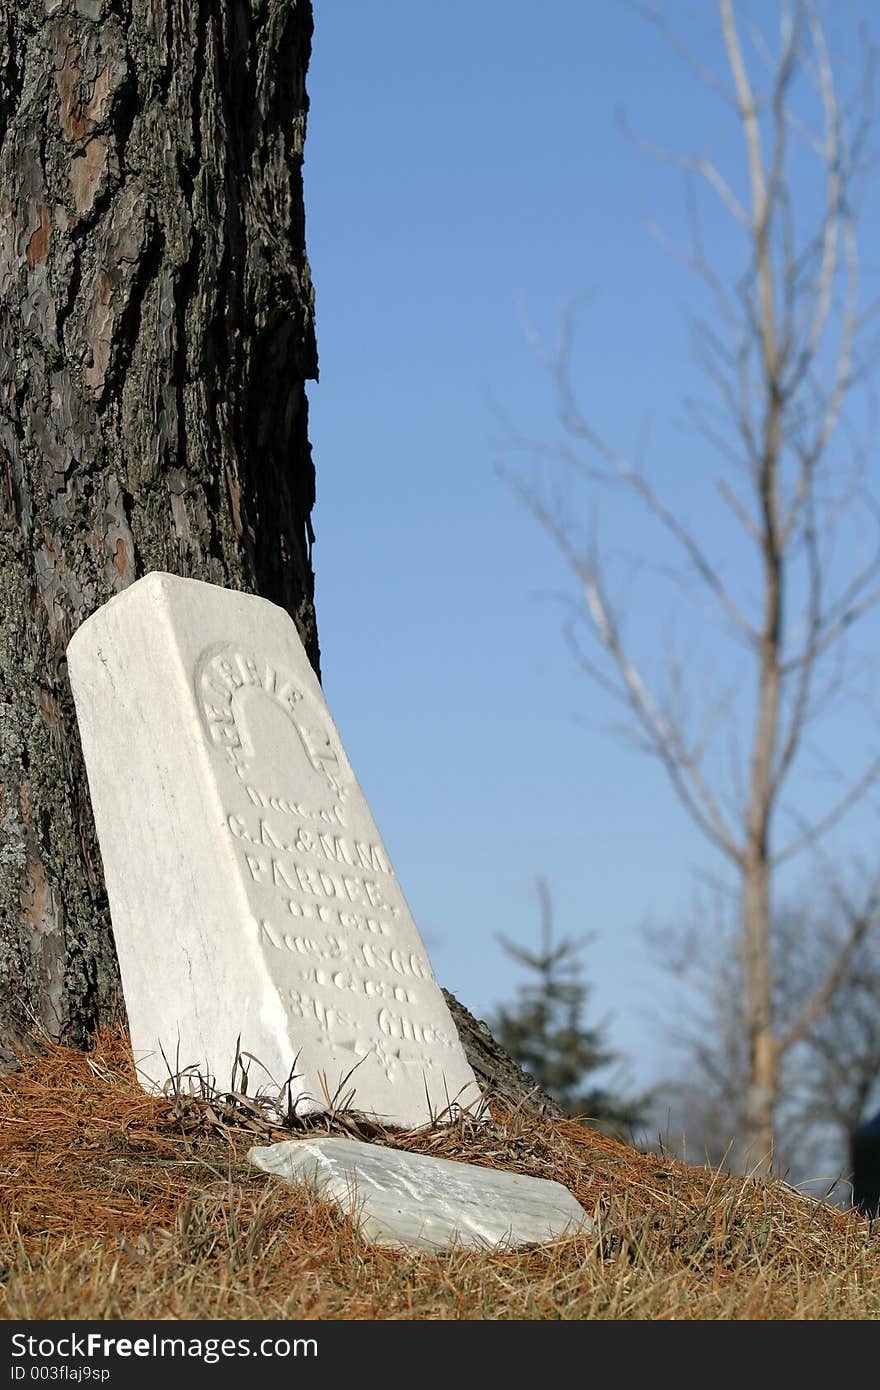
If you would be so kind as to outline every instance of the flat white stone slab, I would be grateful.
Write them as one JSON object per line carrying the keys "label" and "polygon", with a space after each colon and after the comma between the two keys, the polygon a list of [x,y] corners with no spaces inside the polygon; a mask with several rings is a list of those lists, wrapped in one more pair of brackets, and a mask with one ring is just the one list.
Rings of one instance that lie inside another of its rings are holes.
{"label": "flat white stone slab", "polygon": [[379,1244],[437,1249],[453,1243],[472,1248],[516,1247],[593,1229],[593,1223],[567,1188],[557,1182],[383,1147],[343,1138],[295,1140],[251,1148],[247,1157],[255,1166],[290,1183],[308,1183],[357,1220],[362,1236]]}
{"label": "flat white stone slab", "polygon": [[106,881],[136,1064],[149,1090],[188,1070],[228,1089],[237,1045],[260,1061],[250,1064],[250,1090],[288,1080],[301,1112],[325,1109],[330,1100],[406,1128],[424,1123],[455,1105],[477,1108],[481,1096],[405,899],[290,615],[266,600],[192,580],[153,572],[111,600],[84,623],[68,645],[69,667]]}

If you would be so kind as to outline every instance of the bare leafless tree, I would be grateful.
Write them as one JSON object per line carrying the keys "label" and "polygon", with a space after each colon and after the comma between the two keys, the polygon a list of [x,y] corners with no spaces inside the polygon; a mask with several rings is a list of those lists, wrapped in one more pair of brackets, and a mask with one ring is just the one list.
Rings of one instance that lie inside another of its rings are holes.
{"label": "bare leafless tree", "polygon": [[[845,102],[817,9],[810,0],[779,4],[778,37],[770,41],[731,0],[718,0],[726,76],[710,73],[669,29],[662,12],[650,17],[724,102],[741,135],[744,167],[728,174],[707,154],[678,160],[725,210],[742,242],[742,272],[726,278],[706,253],[698,198],[690,205],[687,258],[714,306],[695,326],[710,396],[687,407],[700,436],[723,460],[717,487],[742,545],[732,564],[721,564],[714,540],[650,478],[643,465],[617,451],[594,424],[573,385],[571,314],[551,362],[564,437],[554,455],[593,492],[612,487],[645,512],[680,557],[679,579],[708,598],[722,633],[748,661],[756,697],[747,715],[699,689],[671,645],[660,676],[626,626],[594,524],[585,540],[569,506],[534,478],[505,470],[579,582],[578,614],[568,631],[582,666],[626,711],[625,728],[663,767],[688,816],[732,869],[737,887],[745,1094],[741,1097],[746,1144],[752,1167],[770,1166],[782,1060],[822,1021],[875,919],[873,887],[862,905],[848,904],[849,930],[795,1017],[781,1019],[775,1002],[772,960],[774,879],[781,866],[818,846],[877,785],[880,768],[876,747],[849,781],[813,819],[786,819],[783,794],[805,750],[805,735],[847,689],[852,629],[880,602],[880,515],[870,495],[864,452],[855,447],[841,460],[851,423],[845,409],[871,367],[871,314],[860,291],[857,241],[858,197],[868,158],[874,73],[873,49],[864,39],[865,63],[851,101]],[[730,762],[722,774],[716,749],[730,737]],[[869,553],[861,556],[853,538],[870,530]],[[806,157],[814,161],[806,179],[794,171]]]}

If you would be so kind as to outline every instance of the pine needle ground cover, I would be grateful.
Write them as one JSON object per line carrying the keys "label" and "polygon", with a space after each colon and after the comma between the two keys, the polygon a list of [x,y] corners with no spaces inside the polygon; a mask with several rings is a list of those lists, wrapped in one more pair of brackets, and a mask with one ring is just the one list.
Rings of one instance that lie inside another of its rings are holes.
{"label": "pine needle ground cover", "polygon": [[696,1319],[875,1318],[880,1316],[880,1225],[805,1198],[780,1181],[745,1181],[629,1147],[569,1120],[539,1121],[496,1107],[489,1126],[467,1121],[405,1135],[361,1128],[343,1116],[311,1126],[449,1158],[555,1179],[567,1185],[596,1220],[596,1232],[514,1252],[407,1252],[371,1246],[360,1240],[352,1222],[306,1189],[292,1190],[250,1167],[245,1156],[251,1144],[290,1137],[246,1094],[223,1102],[147,1096],[139,1087],[123,1035],[104,1034],[89,1055],[48,1046],[0,1081],[0,1316],[6,1319]]}

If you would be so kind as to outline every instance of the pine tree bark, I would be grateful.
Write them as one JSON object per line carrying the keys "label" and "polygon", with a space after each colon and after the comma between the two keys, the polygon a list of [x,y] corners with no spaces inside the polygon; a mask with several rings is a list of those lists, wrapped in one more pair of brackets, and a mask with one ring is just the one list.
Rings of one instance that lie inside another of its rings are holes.
{"label": "pine tree bark", "polygon": [[311,555],[314,486],[304,382],[317,375],[312,288],[305,247],[301,168],[307,108],[305,82],[312,28],[310,0],[0,0],[0,672],[0,1046],[22,1047],[34,1022],[55,1038],[80,1044],[117,1003],[117,974],[98,853],[66,670],[65,647],[78,625],[99,605],[149,570],[165,570],[259,593],[288,609],[318,670]]}
{"label": "pine tree bark", "polygon": [[492,1094],[507,1104],[511,1103],[523,1113],[544,1119],[561,1119],[566,1114],[560,1104],[543,1090],[535,1078],[517,1063],[497,1042],[487,1024],[470,1013],[454,996],[444,989],[443,994],[456,1026],[464,1051],[484,1094]]}

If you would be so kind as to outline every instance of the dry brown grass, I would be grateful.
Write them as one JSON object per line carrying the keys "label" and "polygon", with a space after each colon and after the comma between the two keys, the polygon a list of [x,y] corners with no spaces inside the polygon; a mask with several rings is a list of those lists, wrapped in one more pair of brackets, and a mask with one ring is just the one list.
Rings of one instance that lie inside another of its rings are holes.
{"label": "dry brown grass", "polygon": [[430,1254],[382,1249],[361,1242],[351,1223],[308,1192],[288,1189],[248,1166],[244,1155],[257,1134],[269,1138],[266,1123],[242,1106],[236,1124],[220,1108],[149,1097],[137,1085],[126,1042],[106,1034],[89,1056],[50,1046],[0,1083],[0,1316],[9,1319],[97,1318],[582,1319],[874,1318],[880,1316],[880,1232],[861,1217],[806,1200],[781,1183],[739,1180],[641,1152],[568,1121],[540,1122],[497,1110],[491,1127],[466,1122],[414,1135],[377,1135],[380,1142],[561,1180],[597,1218],[597,1233],[515,1252]]}

